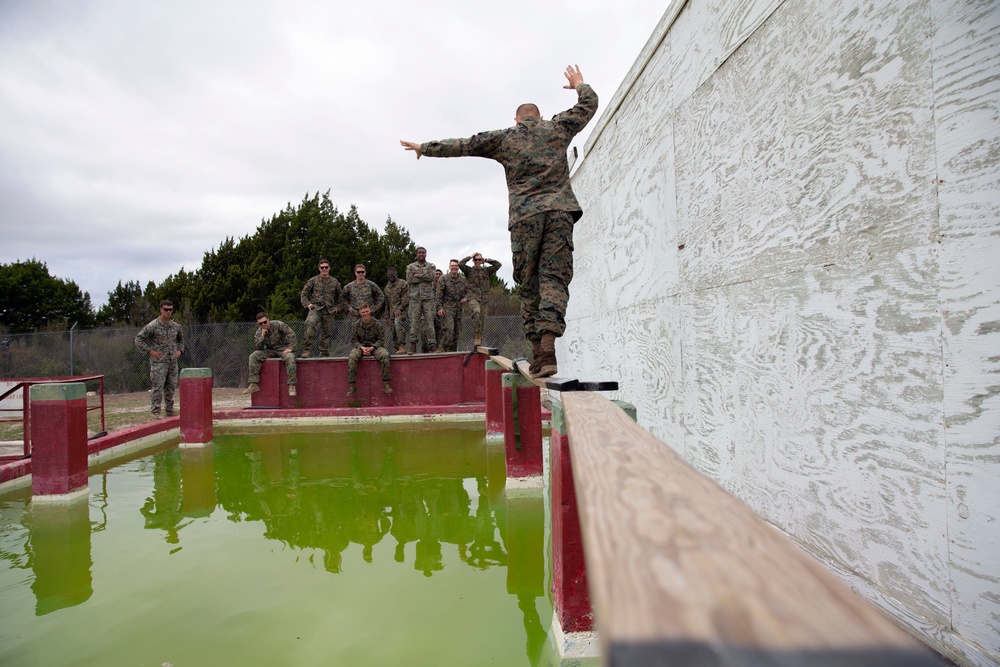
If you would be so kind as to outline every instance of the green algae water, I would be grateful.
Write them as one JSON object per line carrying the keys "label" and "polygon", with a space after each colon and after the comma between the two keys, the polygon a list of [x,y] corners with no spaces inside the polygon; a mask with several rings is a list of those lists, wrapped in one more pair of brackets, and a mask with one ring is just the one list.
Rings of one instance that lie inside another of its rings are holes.
{"label": "green algae water", "polygon": [[481,425],[414,424],[394,427],[369,426],[248,435],[221,435],[205,450],[170,447],[90,475],[90,500],[59,508],[30,503],[27,490],[0,496],[0,665],[141,665],[182,667],[188,665],[461,665],[535,665],[548,662],[546,641],[552,615],[544,553],[544,505],[541,491],[510,497],[503,490],[503,449],[485,444]]}

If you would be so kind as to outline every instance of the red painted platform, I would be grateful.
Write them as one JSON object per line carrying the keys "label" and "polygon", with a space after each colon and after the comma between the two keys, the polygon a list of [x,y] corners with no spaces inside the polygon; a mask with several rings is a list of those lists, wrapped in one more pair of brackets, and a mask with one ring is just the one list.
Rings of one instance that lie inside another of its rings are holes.
{"label": "red painted platform", "polygon": [[382,393],[381,364],[369,356],[359,362],[357,373],[357,394],[348,399],[348,363],[345,357],[297,359],[297,397],[288,396],[286,372],[283,361],[276,359],[265,360],[260,375],[260,391],[252,395],[252,407],[283,409],[386,407],[417,406],[449,406],[465,404],[483,404],[485,400],[485,355],[475,354],[466,362],[468,352],[404,355],[393,356],[391,360],[392,394]]}

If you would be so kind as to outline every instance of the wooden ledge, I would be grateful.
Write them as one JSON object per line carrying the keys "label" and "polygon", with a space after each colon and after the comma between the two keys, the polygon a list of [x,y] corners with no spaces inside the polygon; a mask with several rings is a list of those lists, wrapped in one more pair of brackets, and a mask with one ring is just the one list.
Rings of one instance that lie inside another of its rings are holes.
{"label": "wooden ledge", "polygon": [[[582,381],[577,379],[555,376],[543,378],[532,378],[529,369],[530,363],[524,359],[512,360],[494,353],[489,358],[507,371],[519,373],[527,380],[537,386],[550,390],[564,392],[593,391],[617,391],[619,386],[617,381]],[[480,347],[477,351],[485,354],[488,348]]]}
{"label": "wooden ledge", "polygon": [[606,665],[675,665],[941,665],[937,656],[915,641],[793,543],[721,487],[689,466],[672,450],[632,421],[625,412],[597,393],[567,393],[563,398],[591,595]]}

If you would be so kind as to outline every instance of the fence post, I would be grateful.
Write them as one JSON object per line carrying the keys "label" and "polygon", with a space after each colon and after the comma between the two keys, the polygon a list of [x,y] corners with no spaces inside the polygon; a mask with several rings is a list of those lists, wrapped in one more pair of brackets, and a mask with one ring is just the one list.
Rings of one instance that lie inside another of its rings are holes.
{"label": "fence post", "polygon": [[180,395],[180,416],[179,420],[181,440],[181,447],[198,447],[212,444],[213,433],[212,392],[212,370],[208,368],[185,368],[180,373],[179,387]]}
{"label": "fence post", "polygon": [[30,392],[32,459],[32,485],[33,501],[69,502],[89,496],[87,461],[87,412],[85,383],[72,383],[32,384]]}

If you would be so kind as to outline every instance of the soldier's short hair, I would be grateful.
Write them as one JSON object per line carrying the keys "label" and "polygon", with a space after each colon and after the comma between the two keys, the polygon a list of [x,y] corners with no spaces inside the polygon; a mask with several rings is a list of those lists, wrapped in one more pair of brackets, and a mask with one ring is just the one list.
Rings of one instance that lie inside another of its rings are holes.
{"label": "soldier's short hair", "polygon": [[539,108],[534,103],[524,103],[519,106],[516,111],[515,118],[519,119],[526,116],[534,116],[539,117],[541,116]]}
{"label": "soldier's short hair", "polygon": [[170,300],[162,300],[159,307],[162,309],[164,306],[168,306],[172,308],[174,305],[172,301]]}
{"label": "soldier's short hair", "polygon": [[323,258],[320,258],[318,262],[318,265],[321,265],[325,263],[329,265],[330,263],[327,259]]}
{"label": "soldier's short hair", "polygon": [[366,269],[365,265],[360,263],[359,263],[354,266],[355,270],[359,268],[364,269]]}
{"label": "soldier's short hair", "polygon": [[359,307],[358,310],[359,313],[364,310],[369,310],[370,312],[371,308],[370,305],[366,303],[362,303]]}
{"label": "soldier's short hair", "polygon": [[263,318],[268,318],[267,312],[261,311],[257,313],[255,317],[255,321],[260,319]]}
{"label": "soldier's short hair", "polygon": [[416,251],[423,250],[426,252],[426,248],[422,246],[419,246],[415,249],[418,250]]}
{"label": "soldier's short hair", "polygon": [[458,260],[453,258],[449,260],[449,265],[453,262],[457,264],[458,262]]}
{"label": "soldier's short hair", "polygon": [[387,268],[387,273],[398,273],[398,272],[396,268],[397,267],[391,266]]}

